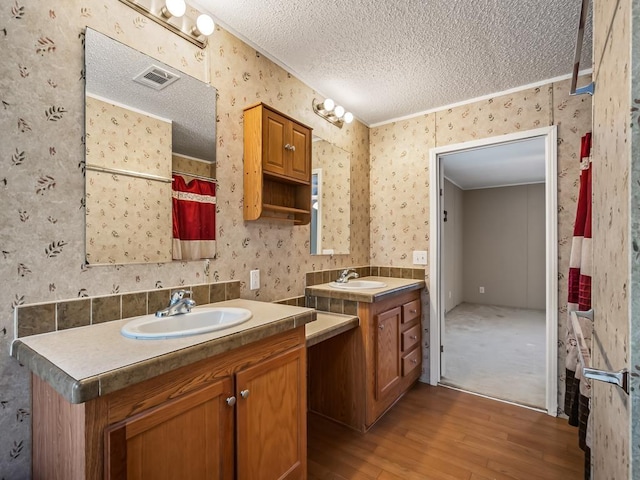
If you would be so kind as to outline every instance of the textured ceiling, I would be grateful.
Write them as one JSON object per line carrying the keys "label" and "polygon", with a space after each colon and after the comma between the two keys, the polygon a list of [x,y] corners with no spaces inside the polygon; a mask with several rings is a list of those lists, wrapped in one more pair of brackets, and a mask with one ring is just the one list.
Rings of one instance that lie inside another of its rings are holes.
{"label": "textured ceiling", "polygon": [[[332,97],[369,126],[443,106],[568,74],[572,71],[581,0],[351,0],[347,1],[327,0],[197,0],[197,5],[212,15],[221,25],[290,71],[322,95]],[[580,69],[591,69],[591,17],[588,18]]]}
{"label": "textured ceiling", "polygon": [[498,187],[545,182],[545,137],[535,137],[529,139],[476,148],[449,154],[440,155],[441,163],[445,177],[464,190],[473,189]]}
{"label": "textured ceiling", "polygon": [[[215,163],[216,143],[216,90],[207,84],[127,46],[100,33],[88,28],[86,33],[85,46],[86,92],[172,121],[172,148],[173,152]],[[180,77],[176,82],[159,91],[136,83],[132,79],[152,65],[160,67]]]}

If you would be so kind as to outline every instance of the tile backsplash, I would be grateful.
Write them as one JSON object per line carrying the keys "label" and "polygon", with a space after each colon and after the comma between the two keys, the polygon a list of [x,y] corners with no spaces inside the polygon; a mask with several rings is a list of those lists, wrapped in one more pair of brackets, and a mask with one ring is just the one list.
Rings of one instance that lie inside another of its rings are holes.
{"label": "tile backsplash", "polygon": [[199,305],[240,298],[240,281],[229,281],[209,284],[196,285],[173,288],[79,299],[19,306],[15,310],[15,326],[16,338],[94,324],[153,313],[167,306],[173,291],[180,289],[190,290],[195,301]]}

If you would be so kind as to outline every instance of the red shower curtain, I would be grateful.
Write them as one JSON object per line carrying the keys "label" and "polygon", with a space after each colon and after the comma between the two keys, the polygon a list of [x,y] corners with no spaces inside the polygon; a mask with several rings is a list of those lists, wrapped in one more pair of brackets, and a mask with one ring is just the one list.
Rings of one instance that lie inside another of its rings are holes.
{"label": "red shower curtain", "polygon": [[[564,411],[569,417],[569,424],[579,427],[579,445],[585,452],[585,479],[590,478],[590,452],[587,434],[591,383],[582,377],[582,366],[579,360],[577,343],[571,321],[571,311],[585,311],[591,308],[592,244],[592,172],[590,159],[591,143],[591,132],[582,138],[580,159],[581,163],[580,186],[570,261],[568,285],[568,310],[566,344],[567,351],[566,364],[566,386]],[[581,327],[586,338],[591,339],[592,325],[588,319],[580,316]]]}
{"label": "red shower curtain", "polygon": [[214,182],[196,179],[192,180],[188,183],[180,175],[173,175],[173,260],[194,260],[214,257],[216,252],[216,186]]}

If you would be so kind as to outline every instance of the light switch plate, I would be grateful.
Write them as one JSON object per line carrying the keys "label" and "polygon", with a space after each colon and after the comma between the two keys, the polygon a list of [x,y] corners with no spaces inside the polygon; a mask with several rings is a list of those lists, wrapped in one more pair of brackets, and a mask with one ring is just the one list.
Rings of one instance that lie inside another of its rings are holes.
{"label": "light switch plate", "polygon": [[250,271],[250,290],[256,290],[260,288],[260,271],[257,269]]}
{"label": "light switch plate", "polygon": [[413,264],[416,265],[427,265],[427,251],[413,251]]}

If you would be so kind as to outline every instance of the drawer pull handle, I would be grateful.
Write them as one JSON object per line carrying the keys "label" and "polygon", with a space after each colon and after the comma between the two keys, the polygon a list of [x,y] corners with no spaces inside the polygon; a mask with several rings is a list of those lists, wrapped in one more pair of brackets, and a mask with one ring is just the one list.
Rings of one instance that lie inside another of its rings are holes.
{"label": "drawer pull handle", "polygon": [[417,340],[419,338],[415,335],[413,335],[409,337],[411,338],[409,339],[413,340]]}
{"label": "drawer pull handle", "polygon": [[249,392],[250,393],[248,389],[240,391],[240,394],[243,399],[245,399],[249,396]]}
{"label": "drawer pull handle", "polygon": [[228,406],[234,406],[236,402],[236,398],[235,396],[231,396],[226,399],[226,402]]}

